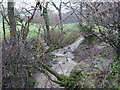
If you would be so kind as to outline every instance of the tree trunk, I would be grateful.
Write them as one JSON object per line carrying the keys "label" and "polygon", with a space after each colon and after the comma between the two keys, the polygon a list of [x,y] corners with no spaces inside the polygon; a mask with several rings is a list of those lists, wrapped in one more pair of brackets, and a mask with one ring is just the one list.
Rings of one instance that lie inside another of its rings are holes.
{"label": "tree trunk", "polygon": [[11,58],[15,58],[15,55],[17,55],[16,52],[17,48],[17,44],[16,31],[16,23],[14,13],[14,0],[10,0],[12,1],[10,3],[9,0],[8,1],[8,17],[10,24],[10,51],[11,55],[10,53],[11,57]]}
{"label": "tree trunk", "polygon": [[8,2],[8,16],[10,24],[10,39],[11,43],[14,43],[15,45],[16,41],[16,26],[14,12],[14,4],[13,0],[10,1],[12,2]]}
{"label": "tree trunk", "polygon": [[59,10],[59,14],[60,26],[61,33],[63,33],[63,28],[62,17],[61,10]]}
{"label": "tree trunk", "polygon": [[51,41],[50,32],[49,23],[48,10],[47,12],[48,7],[48,3],[46,3],[46,7],[43,8],[43,17],[45,21],[46,32],[45,33],[45,38],[47,42],[47,43],[49,46]]}

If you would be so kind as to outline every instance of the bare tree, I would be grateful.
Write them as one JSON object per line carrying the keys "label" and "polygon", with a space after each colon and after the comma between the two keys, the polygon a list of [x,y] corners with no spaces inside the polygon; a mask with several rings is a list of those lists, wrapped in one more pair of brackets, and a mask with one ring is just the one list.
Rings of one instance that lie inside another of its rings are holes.
{"label": "bare tree", "polygon": [[[119,42],[119,24],[120,26],[119,17],[120,13],[119,6],[120,6],[119,4],[120,2],[110,3],[104,2],[106,3],[98,2],[94,3],[84,2],[85,3],[77,2],[72,2],[72,6],[66,6],[70,8],[72,8],[70,9],[74,11],[74,13],[78,19],[85,19],[87,22],[88,23],[87,26],[91,32],[91,34],[97,37],[103,41],[104,41],[112,46],[118,55],[119,57],[120,48],[119,48],[120,46],[118,42]],[[94,25],[98,26],[99,30],[99,34],[101,35],[96,34],[92,29],[90,25],[91,25],[91,22],[93,26]],[[81,13],[77,8],[81,8],[77,5],[78,3],[82,3],[80,4],[86,6],[82,11]],[[100,26],[106,27],[108,29],[106,30],[102,30]],[[75,10],[75,6],[77,7]],[[114,38],[117,37],[116,39]]]}
{"label": "bare tree", "polygon": [[60,29],[63,34],[63,26],[62,13],[61,11],[62,7],[62,3],[64,2],[60,2],[59,7],[57,7],[57,6],[52,0],[52,5],[55,7],[58,12],[60,23]]}

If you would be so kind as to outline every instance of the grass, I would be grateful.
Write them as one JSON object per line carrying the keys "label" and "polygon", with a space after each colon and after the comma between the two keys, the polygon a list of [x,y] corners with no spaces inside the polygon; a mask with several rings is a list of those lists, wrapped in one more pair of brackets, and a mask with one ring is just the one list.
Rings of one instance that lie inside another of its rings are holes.
{"label": "grass", "polygon": [[79,30],[79,27],[77,23],[73,23],[69,24],[65,24],[63,25],[64,27],[65,32],[66,31],[75,30]]}
{"label": "grass", "polygon": [[[37,35],[39,26],[40,25],[31,23],[29,28],[30,30],[30,31],[27,38],[29,39],[32,38],[37,38]],[[64,26],[64,31],[67,31],[65,32],[70,31],[74,29],[78,29],[78,27],[76,27],[76,24],[66,24],[62,25]],[[6,24],[8,23],[5,23],[6,37],[9,37],[10,33],[10,30],[8,25]],[[0,39],[3,39],[3,31],[2,20],[0,23],[0,28],[1,28],[0,32],[1,36]],[[21,30],[21,25],[20,27],[21,23],[19,22],[16,23],[20,25],[17,25],[17,29],[16,27],[17,31]],[[55,29],[55,30],[59,30],[58,25]],[[50,26],[50,29],[54,28],[54,26]],[[43,33],[43,29],[42,28],[41,33]],[[68,34],[69,34],[69,33],[68,32]]]}
{"label": "grass", "polygon": [[[30,31],[29,34],[27,38],[37,38],[38,29],[38,25],[36,24],[30,24],[30,29],[29,27]],[[8,23],[5,23],[6,37],[9,37],[10,33],[10,30],[8,25],[6,24]],[[3,38],[3,31],[2,20],[0,23],[0,29],[1,27],[0,34],[1,35],[0,40],[4,39]],[[17,23],[20,24],[16,26],[18,27],[16,27],[17,31],[21,30],[21,25],[20,27],[21,23],[19,22]]]}

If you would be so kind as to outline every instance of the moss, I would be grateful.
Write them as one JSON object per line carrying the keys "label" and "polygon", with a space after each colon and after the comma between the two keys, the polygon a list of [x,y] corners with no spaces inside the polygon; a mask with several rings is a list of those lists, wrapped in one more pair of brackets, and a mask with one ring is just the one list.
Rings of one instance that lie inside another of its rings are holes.
{"label": "moss", "polygon": [[[58,79],[56,80],[49,79],[56,83],[60,85],[60,86],[64,86],[70,88],[74,88],[72,87],[76,86],[76,84],[76,82],[77,84],[80,79],[82,75],[80,70],[77,70],[73,71],[69,77],[64,75],[59,74],[51,69],[49,66],[43,63],[41,63],[43,68],[45,69],[52,74]],[[44,70],[42,68],[42,72],[44,73],[50,78],[49,74]],[[41,70],[41,68],[38,66],[36,66],[37,68]],[[77,86],[81,86],[79,85],[78,85]]]}

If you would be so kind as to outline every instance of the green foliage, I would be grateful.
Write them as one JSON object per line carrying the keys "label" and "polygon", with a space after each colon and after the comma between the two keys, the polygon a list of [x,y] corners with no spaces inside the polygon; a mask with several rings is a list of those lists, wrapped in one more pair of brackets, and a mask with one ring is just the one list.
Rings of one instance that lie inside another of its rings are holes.
{"label": "green foliage", "polygon": [[82,70],[75,70],[71,72],[70,77],[70,78],[75,79],[75,81],[80,79],[81,75],[82,77],[82,72],[81,74]]}
{"label": "green foliage", "polygon": [[80,31],[85,32],[90,32],[89,28],[85,25],[83,25],[80,27]]}
{"label": "green foliage", "polygon": [[99,28],[103,31],[108,31],[109,29],[105,27],[100,25],[99,26],[97,25],[93,25],[95,26],[91,29],[95,32],[99,32]]}
{"label": "green foliage", "polygon": [[100,52],[99,55],[104,58],[104,57],[108,56],[105,54]]}
{"label": "green foliage", "polygon": [[113,60],[112,64],[111,62],[109,66],[111,69],[111,70],[107,75],[109,76],[107,78],[109,86],[105,88],[115,88],[119,90],[119,85],[118,84],[120,83],[118,82],[119,80],[120,65],[120,59],[119,59],[115,57],[111,60]]}
{"label": "green foliage", "polygon": [[116,72],[120,71],[120,66],[119,68],[120,64],[120,59],[116,58],[115,56],[113,59],[113,63],[110,64],[110,66],[113,70],[114,71],[118,71]]}
{"label": "green foliage", "polygon": [[29,87],[33,87],[36,81],[31,75],[29,78],[28,76],[27,86]]}
{"label": "green foliage", "polygon": [[[73,71],[72,71],[70,75],[71,83],[71,87],[77,87],[80,88],[81,86],[81,82],[80,81],[83,76],[82,74],[82,70],[75,70]],[[78,86],[76,86],[76,85],[77,85]]]}

